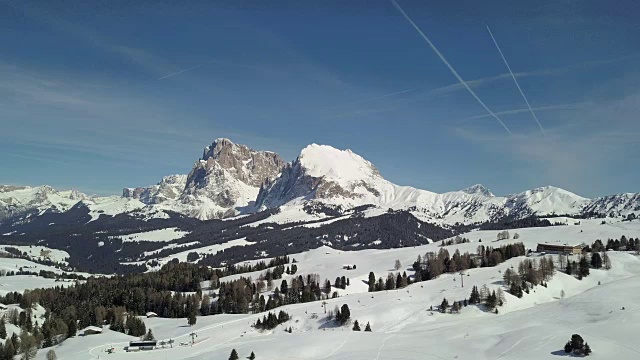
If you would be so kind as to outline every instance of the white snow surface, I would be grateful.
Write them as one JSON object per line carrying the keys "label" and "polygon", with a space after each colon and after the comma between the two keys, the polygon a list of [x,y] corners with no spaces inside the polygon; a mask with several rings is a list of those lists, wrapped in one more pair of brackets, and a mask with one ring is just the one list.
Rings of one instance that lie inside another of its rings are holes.
{"label": "white snow surface", "polygon": [[119,236],[124,242],[139,241],[156,241],[165,242],[181,238],[190,233],[177,228],[173,227],[169,228],[155,230],[144,232],[130,234]]}
{"label": "white snow surface", "polygon": [[[288,312],[293,319],[271,331],[258,332],[249,325],[265,314],[199,316],[195,326],[187,328],[185,319],[143,319],[158,339],[174,339],[176,347],[137,353],[126,353],[121,350],[133,337],[107,331],[103,334],[69,339],[55,349],[59,358],[73,360],[92,358],[127,359],[227,359],[232,349],[236,349],[242,359],[254,351],[257,359],[388,359],[516,359],[531,360],[564,358],[563,346],[574,333],[579,333],[592,348],[591,359],[639,359],[640,347],[635,340],[640,311],[640,257],[626,252],[609,252],[613,268],[609,270],[591,270],[591,274],[581,281],[558,271],[546,288],[539,285],[521,299],[506,294],[507,303],[499,309],[499,314],[488,313],[475,306],[464,307],[458,315],[431,312],[428,307],[438,305],[445,296],[450,301],[467,299],[472,286],[486,285],[492,290],[502,286],[502,272],[523,259],[514,258],[496,267],[466,270],[463,288],[460,275],[448,274],[398,290],[368,293],[365,281],[372,270],[378,278],[391,272],[396,258],[402,262],[402,270],[412,276],[410,266],[417,256],[440,249],[439,243],[417,247],[385,250],[369,250],[345,252],[325,247],[290,256],[298,261],[298,274],[318,273],[322,278],[349,277],[351,285],[345,290],[338,290],[341,297],[327,301],[327,308],[349,304],[352,320],[358,320],[362,328],[369,322],[374,332],[352,332],[350,324],[342,327],[326,321],[321,302],[289,305],[279,308]],[[580,225],[510,230],[519,233],[520,239],[493,242],[498,231],[477,231],[463,235],[471,239],[471,243],[447,246],[450,253],[456,250],[474,252],[481,238],[483,245],[496,246],[521,240],[528,248],[534,248],[538,242],[591,242],[599,238],[640,237],[640,223],[616,223],[600,225],[599,220],[582,220]],[[193,346],[178,346],[182,342],[187,342],[193,330],[198,336]],[[357,270],[343,270],[343,264],[356,264]],[[103,350],[115,346],[116,353],[108,355]],[[260,272],[242,275],[256,279]],[[44,359],[45,351],[40,350],[37,359]],[[290,335],[283,330],[290,326],[294,331]],[[564,299],[559,298],[563,289],[566,295]]]}
{"label": "white snow surface", "polygon": [[326,145],[311,144],[302,150],[299,159],[300,163],[305,167],[307,175],[315,177],[323,177],[343,183],[365,179],[372,179],[379,176],[378,172],[373,165],[359,155],[354,153],[350,150],[339,150],[333,147]]}
{"label": "white snow surface", "polygon": [[0,245],[0,250],[4,250],[7,246],[8,247],[16,248],[22,252],[26,252],[31,259],[42,260],[48,259],[54,261],[63,263],[67,263],[64,259],[69,258],[69,254],[65,251],[56,249],[52,249],[45,246],[34,245],[30,246],[4,245]]}
{"label": "white snow surface", "polygon": [[126,198],[118,196],[109,196],[107,197],[96,197],[83,201],[86,206],[90,209],[91,221],[97,220],[100,215],[114,216],[121,213],[129,212],[141,209],[146,206],[145,204],[136,199]]}

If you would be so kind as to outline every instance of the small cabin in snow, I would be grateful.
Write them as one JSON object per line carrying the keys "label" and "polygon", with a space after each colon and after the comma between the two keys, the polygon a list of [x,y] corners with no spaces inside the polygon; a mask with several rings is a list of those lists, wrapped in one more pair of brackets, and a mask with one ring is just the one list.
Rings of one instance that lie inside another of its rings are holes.
{"label": "small cabin in snow", "polygon": [[81,329],[81,333],[85,336],[90,335],[100,334],[104,331],[103,330],[101,327],[93,326],[89,326],[82,330]]}
{"label": "small cabin in snow", "polygon": [[154,312],[147,312],[146,315],[147,318],[151,318],[159,316]]}

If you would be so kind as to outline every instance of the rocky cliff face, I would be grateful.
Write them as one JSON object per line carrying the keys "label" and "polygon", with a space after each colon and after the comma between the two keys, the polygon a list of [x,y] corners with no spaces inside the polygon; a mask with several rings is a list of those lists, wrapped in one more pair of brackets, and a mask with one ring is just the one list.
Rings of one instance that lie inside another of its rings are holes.
{"label": "rocky cliff face", "polygon": [[172,175],[163,177],[161,181],[158,184],[147,187],[127,188],[123,189],[122,197],[136,199],[148,205],[157,204],[178,199],[184,190],[187,179],[187,175]]}
{"label": "rocky cliff face", "polygon": [[187,188],[193,183],[198,181],[212,168],[217,165],[222,169],[226,170],[231,176],[252,187],[260,187],[265,180],[275,178],[281,171],[286,162],[277,154],[269,151],[256,151],[244,145],[236,144],[225,138],[215,140],[212,145],[208,146],[204,149],[202,158],[194,167],[187,181]]}
{"label": "rocky cliff face", "polygon": [[275,153],[267,151],[256,151],[246,146],[234,143],[228,139],[216,139],[210,146],[205,147],[202,158],[197,161],[188,175],[174,175],[165,177],[156,185],[143,188],[124,188],[123,197],[134,198],[156,208],[175,211],[202,219],[223,218],[249,211],[258,195],[260,185],[267,181],[274,179],[281,171],[285,164],[284,160]]}

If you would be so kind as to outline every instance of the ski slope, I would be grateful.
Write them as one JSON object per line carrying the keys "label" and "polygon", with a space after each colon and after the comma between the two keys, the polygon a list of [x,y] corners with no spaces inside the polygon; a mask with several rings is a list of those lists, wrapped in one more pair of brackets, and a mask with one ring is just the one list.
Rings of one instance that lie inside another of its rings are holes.
{"label": "ski slope", "polygon": [[[298,274],[316,273],[331,280],[343,275],[350,278],[351,286],[339,291],[341,296],[327,301],[327,310],[346,303],[350,306],[352,320],[358,320],[362,328],[369,322],[374,332],[352,332],[350,326],[340,327],[326,320],[321,301],[280,307],[293,317],[290,321],[270,331],[258,332],[249,325],[264,314],[201,316],[194,327],[187,327],[185,319],[144,319],[147,327],[152,329],[157,339],[175,339],[174,347],[139,353],[126,353],[121,350],[133,338],[107,331],[103,334],[69,339],[55,349],[59,359],[81,359],[227,359],[232,349],[236,349],[242,359],[254,351],[257,359],[560,359],[565,355],[561,348],[574,332],[579,334],[592,346],[592,359],[640,359],[640,347],[637,343],[637,325],[640,320],[640,258],[634,254],[622,252],[609,252],[613,267],[609,270],[591,270],[591,275],[581,281],[571,276],[557,272],[546,288],[539,286],[519,299],[506,293],[507,303],[499,309],[499,314],[488,313],[475,306],[464,307],[460,314],[442,314],[428,309],[437,306],[445,296],[450,302],[467,298],[472,286],[486,285],[491,289],[501,288],[503,271],[516,264],[523,258],[514,258],[496,267],[466,270],[463,288],[460,275],[446,274],[434,280],[413,284],[404,289],[369,293],[364,282],[372,270],[377,277],[384,277],[392,268],[396,259],[402,262],[402,272],[406,270],[419,254],[440,250],[437,243],[412,248],[342,252],[326,247],[290,256],[297,260]],[[474,252],[479,244],[494,246],[521,241],[530,249],[539,242],[590,243],[598,238],[640,237],[640,222],[600,224],[600,220],[582,220],[581,225],[511,230],[520,234],[520,239],[495,242],[497,231],[476,231],[465,235],[472,243],[446,246],[450,253],[456,250]],[[189,342],[192,330],[197,334],[196,345],[180,346],[180,342]],[[357,264],[356,270],[342,270],[342,264]],[[113,346],[117,351],[113,354],[105,354],[104,349]],[[283,330],[290,326],[294,329],[292,335]],[[44,359],[45,351],[40,351],[37,359]],[[560,296],[562,290],[567,294],[563,300]],[[260,273],[249,274],[255,279]]]}

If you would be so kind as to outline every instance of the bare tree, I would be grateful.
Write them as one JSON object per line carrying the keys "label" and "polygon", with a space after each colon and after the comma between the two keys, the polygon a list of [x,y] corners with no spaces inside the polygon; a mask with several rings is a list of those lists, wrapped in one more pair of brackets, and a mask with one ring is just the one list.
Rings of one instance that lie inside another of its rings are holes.
{"label": "bare tree", "polygon": [[607,253],[605,252],[604,252],[602,257],[603,263],[604,266],[606,270],[607,270],[611,269],[611,262],[609,257]]}
{"label": "bare tree", "polygon": [[397,270],[399,270],[401,267],[402,266],[400,260],[396,259],[395,262],[394,268]]}
{"label": "bare tree", "polygon": [[52,349],[50,349],[46,354],[46,360],[57,360],[57,356],[54,350]]}
{"label": "bare tree", "polygon": [[566,294],[565,295],[565,291],[562,289],[560,293],[561,300],[562,299],[564,299]]}
{"label": "bare tree", "polygon": [[563,271],[566,269],[566,257],[562,254],[560,254],[559,257],[559,262],[560,270]]}
{"label": "bare tree", "polygon": [[36,355],[38,349],[35,337],[28,333],[27,331],[23,330],[20,335],[20,352],[22,352],[21,360],[28,360],[35,359]]}

